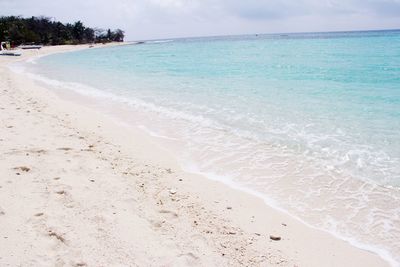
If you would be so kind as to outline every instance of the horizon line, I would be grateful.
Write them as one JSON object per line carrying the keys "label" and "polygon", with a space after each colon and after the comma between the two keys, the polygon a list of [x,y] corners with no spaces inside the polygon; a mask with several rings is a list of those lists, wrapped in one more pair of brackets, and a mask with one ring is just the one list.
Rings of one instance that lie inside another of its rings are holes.
{"label": "horizon line", "polygon": [[237,36],[265,35],[283,35],[306,34],[317,34],[340,33],[345,33],[368,32],[372,32],[395,31],[400,31],[400,28],[393,28],[391,29],[380,29],[358,30],[344,30],[322,31],[314,31],[316,32],[310,31],[289,32],[261,33],[254,33],[232,34],[213,35],[195,36],[173,37],[166,38],[144,39],[130,40],[126,42],[154,41],[171,40],[189,39],[204,38],[232,37]]}

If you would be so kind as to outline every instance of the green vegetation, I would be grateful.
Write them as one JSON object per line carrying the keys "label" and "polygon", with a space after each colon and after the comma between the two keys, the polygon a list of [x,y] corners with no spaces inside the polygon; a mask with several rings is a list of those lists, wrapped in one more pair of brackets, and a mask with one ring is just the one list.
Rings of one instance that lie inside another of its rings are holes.
{"label": "green vegetation", "polygon": [[119,29],[113,31],[109,29],[105,30],[94,28],[85,27],[81,21],[78,21],[72,24],[68,23],[64,24],[46,17],[38,17],[24,18],[17,16],[2,16],[0,19],[0,41],[9,41],[14,46],[30,43],[49,45],[78,44],[93,43],[122,42],[124,38],[124,32]]}

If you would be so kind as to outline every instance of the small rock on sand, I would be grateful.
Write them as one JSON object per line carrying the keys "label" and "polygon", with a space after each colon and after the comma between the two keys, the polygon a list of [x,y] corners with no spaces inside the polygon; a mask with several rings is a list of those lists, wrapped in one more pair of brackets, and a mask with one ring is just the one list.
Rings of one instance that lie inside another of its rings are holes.
{"label": "small rock on sand", "polygon": [[281,237],[279,236],[270,235],[270,239],[276,241],[280,241],[281,239]]}

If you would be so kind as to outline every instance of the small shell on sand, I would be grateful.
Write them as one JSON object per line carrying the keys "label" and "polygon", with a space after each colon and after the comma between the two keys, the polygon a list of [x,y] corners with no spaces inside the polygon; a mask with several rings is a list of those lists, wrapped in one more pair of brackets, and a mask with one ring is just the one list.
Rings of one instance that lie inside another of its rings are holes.
{"label": "small shell on sand", "polygon": [[174,189],[170,189],[169,192],[171,194],[175,194],[178,192]]}

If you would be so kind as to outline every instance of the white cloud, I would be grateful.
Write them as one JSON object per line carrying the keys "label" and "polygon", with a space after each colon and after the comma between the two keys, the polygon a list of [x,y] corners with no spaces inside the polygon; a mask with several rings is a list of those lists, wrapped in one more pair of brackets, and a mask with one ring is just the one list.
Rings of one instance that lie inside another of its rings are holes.
{"label": "white cloud", "polygon": [[92,27],[97,26],[103,28],[121,28],[125,30],[129,39],[167,38],[172,37],[228,34],[278,32],[311,31],[392,28],[400,28],[400,0],[245,0],[114,0],[110,1],[100,0],[0,0],[0,15],[15,15],[32,16],[44,15],[53,17],[64,22],[80,20]]}

